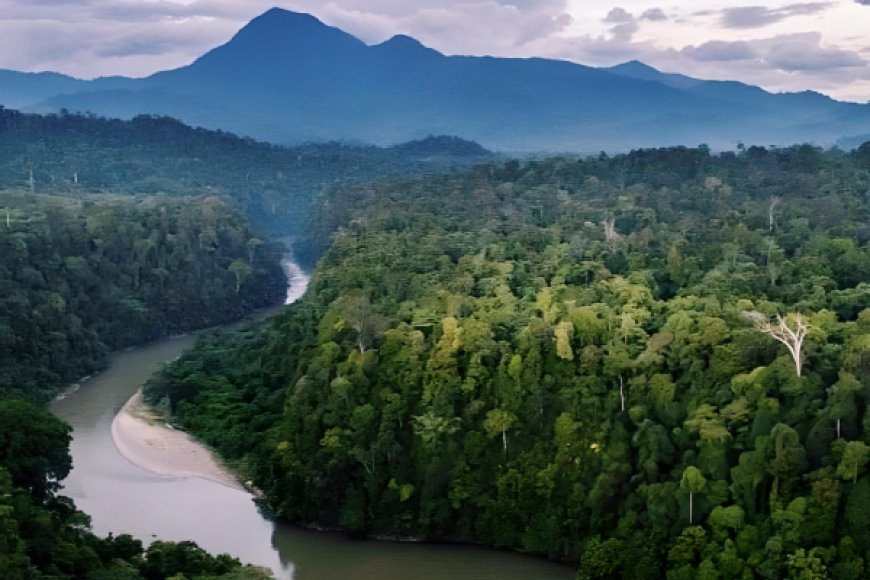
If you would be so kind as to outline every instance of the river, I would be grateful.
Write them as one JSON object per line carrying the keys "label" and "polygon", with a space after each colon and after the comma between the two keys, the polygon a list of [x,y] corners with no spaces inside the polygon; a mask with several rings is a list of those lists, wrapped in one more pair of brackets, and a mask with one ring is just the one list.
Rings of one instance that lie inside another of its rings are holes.
{"label": "river", "polygon": [[[74,468],[63,484],[63,493],[73,498],[79,508],[91,516],[94,531],[99,535],[128,533],[146,542],[156,538],[178,541],[189,540],[214,553],[226,552],[246,562],[271,568],[279,578],[302,580],[369,579],[388,580],[429,579],[478,580],[567,580],[574,577],[572,568],[519,554],[474,546],[391,542],[352,539],[336,533],[311,531],[263,517],[248,492],[203,478],[160,475],[136,466],[120,454],[112,438],[112,423],[117,413],[159,365],[175,358],[195,342],[195,335],[167,339],[113,354],[107,370],[83,382],[52,403],[51,410],[74,427],[70,450]],[[308,279],[296,264],[285,260],[284,269],[288,276],[287,304],[297,300],[304,292]]]}

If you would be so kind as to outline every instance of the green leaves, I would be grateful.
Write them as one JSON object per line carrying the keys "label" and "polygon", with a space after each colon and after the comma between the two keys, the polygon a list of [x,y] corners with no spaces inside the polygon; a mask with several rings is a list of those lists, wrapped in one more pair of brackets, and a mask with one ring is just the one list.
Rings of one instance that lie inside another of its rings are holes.
{"label": "green leaves", "polygon": [[856,484],[859,475],[870,459],[870,448],[862,441],[849,441],[843,449],[841,459],[837,467],[837,475],[846,480],[850,480]]}
{"label": "green leaves", "polygon": [[680,481],[680,489],[687,493],[700,493],[706,488],[707,480],[695,466],[689,466],[684,471]]}
{"label": "green leaves", "polygon": [[[266,369],[255,376],[272,387],[255,393],[238,380],[240,421],[271,433],[266,451],[253,436],[240,447],[282,513],[303,521],[353,526],[354,531],[466,538],[586,562],[583,577],[741,578],[752,572],[774,579],[786,575],[791,554],[797,569],[818,556],[832,571],[847,524],[863,555],[864,450],[848,442],[867,441],[870,364],[870,294],[849,282],[870,263],[870,251],[863,242],[863,182],[846,154],[823,154],[825,171],[796,176],[791,167],[799,151],[753,149],[713,158],[676,178],[665,160],[683,160],[680,150],[642,151],[612,158],[544,160],[485,167],[463,174],[337,189],[324,196],[318,240],[336,232],[319,268],[304,309],[290,308],[249,344],[232,345],[215,361],[216,344],[196,352],[216,374],[233,376],[237,368]],[[804,342],[779,343],[742,320],[742,311],[816,313],[805,318],[784,315],[782,332],[810,324]],[[388,326],[359,345],[359,314],[377,313]],[[209,400],[222,400],[216,385],[199,391],[190,412],[209,423]],[[283,416],[262,421],[256,410],[279,409]],[[863,556],[847,555],[847,566],[864,565]],[[782,199],[770,228],[771,199]]]}
{"label": "green leaves", "polygon": [[72,465],[68,450],[71,428],[65,423],[48,412],[36,409],[24,401],[4,399],[0,398],[0,465],[10,474],[12,485],[28,490],[37,501],[46,501],[59,486],[59,482],[69,473]]}
{"label": "green leaves", "polygon": [[43,403],[62,387],[101,368],[110,350],[238,318],[252,309],[278,302],[285,290],[284,276],[279,267],[279,255],[273,245],[258,249],[258,259],[249,264],[246,240],[251,232],[242,218],[221,197],[179,198],[162,196],[140,199],[101,195],[73,197],[25,195],[0,191],[0,206],[5,202],[27,217],[10,222],[10,231],[0,231],[0,278],[4,287],[0,293],[0,394],[10,393]]}

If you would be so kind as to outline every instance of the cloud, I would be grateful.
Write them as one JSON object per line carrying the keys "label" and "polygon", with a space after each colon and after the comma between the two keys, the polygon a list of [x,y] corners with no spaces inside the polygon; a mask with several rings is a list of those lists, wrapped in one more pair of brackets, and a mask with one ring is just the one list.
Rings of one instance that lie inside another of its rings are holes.
{"label": "cloud", "polygon": [[604,18],[604,22],[617,24],[634,22],[634,16],[623,8],[617,7],[610,10],[606,17]]}
{"label": "cloud", "polygon": [[[551,37],[562,33],[574,20],[567,10],[567,0],[419,0],[415,3],[404,0],[341,0],[328,3],[317,13],[322,19],[351,33],[370,43],[379,42],[398,33],[411,35],[427,45],[450,54],[513,54],[526,56],[515,51],[545,41]],[[308,1],[298,0],[289,4],[299,4],[298,9],[304,11]]]}
{"label": "cloud", "polygon": [[[329,0],[322,2],[299,0],[0,0],[0,66],[21,70],[55,70],[83,77],[112,74],[140,76],[187,64],[210,49],[224,43],[249,20],[273,6],[309,13],[373,45],[397,34],[407,34],[446,54],[490,54],[499,56],[560,58],[603,67],[636,58],[662,69],[704,78],[735,79],[777,90],[820,89],[857,96],[866,101],[870,84],[870,68],[864,63],[870,52],[861,53],[865,40],[859,25],[861,7],[847,0],[782,0],[787,6],[760,6],[760,0],[698,0],[691,4],[661,4],[652,0],[624,0],[616,8],[617,0]],[[824,35],[787,35],[747,40],[747,34],[769,24],[782,23],[776,32],[807,30],[805,15],[820,15],[813,23]],[[856,0],[857,4],[870,5],[870,0]]]}
{"label": "cloud", "polygon": [[866,68],[868,64],[858,53],[837,48],[820,46],[821,35],[817,33],[808,33],[781,38],[770,47],[765,58],[766,62],[777,69],[789,72],[814,71],[827,71],[840,68]]}
{"label": "cloud", "polygon": [[723,9],[720,13],[720,24],[727,28],[754,28],[763,27],[792,17],[816,14],[824,11],[832,6],[832,2],[814,2],[808,3],[791,4],[780,8],[769,8],[762,6],[747,6]]}
{"label": "cloud", "polygon": [[[644,11],[640,18],[641,20],[658,21],[663,21],[668,20],[668,16],[665,13],[661,8],[652,8]],[[870,2],[870,0],[866,1]]]}
{"label": "cloud", "polygon": [[849,69],[853,75],[856,69],[868,70],[868,62],[859,53],[832,46],[823,46],[821,34],[812,32],[776,36],[748,41],[727,42],[723,41],[711,41],[698,46],[687,46],[680,51],[681,55],[693,60],[703,62],[716,62],[753,61],[762,68],[790,74],[798,73],[809,74],[832,74],[838,69]]}
{"label": "cloud", "polygon": [[747,60],[758,57],[758,51],[753,47],[752,43],[744,41],[709,41],[699,46],[694,46],[690,45],[682,49],[681,53],[692,59],[700,61],[717,61],[721,62]]}
{"label": "cloud", "polygon": [[553,36],[562,33],[573,21],[567,9],[567,0],[350,0],[313,3],[307,0],[125,0],[0,0],[0,66],[22,70],[57,70],[83,77],[111,74],[142,75],[187,64],[208,50],[225,42],[249,20],[276,4],[285,9],[312,13],[328,24],[339,27],[369,43],[378,43],[398,33],[408,34],[437,49],[454,54],[502,54],[532,56],[528,45],[543,46]]}
{"label": "cloud", "polygon": [[602,22],[614,25],[609,30],[614,40],[618,42],[630,42],[635,34],[639,29],[639,25],[636,20],[633,14],[620,7],[617,7],[610,10]]}

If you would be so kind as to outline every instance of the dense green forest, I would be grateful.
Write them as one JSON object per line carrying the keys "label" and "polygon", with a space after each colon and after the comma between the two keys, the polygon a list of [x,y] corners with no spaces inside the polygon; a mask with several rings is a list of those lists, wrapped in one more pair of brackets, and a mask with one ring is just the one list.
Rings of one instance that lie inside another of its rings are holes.
{"label": "dense green forest", "polygon": [[88,517],[55,492],[70,468],[68,426],[22,401],[44,403],[70,382],[102,368],[110,351],[156,338],[234,320],[256,308],[280,303],[287,282],[278,262],[286,249],[253,230],[248,219],[265,233],[291,235],[307,220],[321,189],[385,175],[423,174],[493,156],[476,144],[450,137],[434,137],[386,149],[334,143],[281,148],[223,133],[190,128],[172,119],[143,116],[128,122],[68,114],[42,116],[23,114],[0,107],[0,575],[4,578],[163,578],[180,574],[187,578],[257,578],[269,576],[260,570],[244,568],[227,556],[212,557],[191,543],[154,542],[147,549],[129,536],[98,538],[89,533]]}
{"label": "dense green forest", "polygon": [[870,567],[870,143],[850,153],[804,146],[782,149],[750,147],[714,156],[704,147],[636,151],[622,156],[489,164],[449,176],[337,188],[323,194],[301,250],[312,257],[324,253],[305,299],[260,325],[213,333],[152,380],[147,393],[152,402],[167,400],[178,421],[248,473],[275,513],[294,522],[339,527],[352,533],[476,541],[579,563],[579,578],[863,578]]}
{"label": "dense green forest", "polygon": [[188,195],[192,192],[231,196],[245,210],[254,225],[262,232],[283,237],[296,234],[299,226],[305,223],[319,192],[337,183],[367,181],[393,175],[433,173],[491,158],[492,154],[478,145],[453,137],[433,137],[388,148],[340,143],[310,144],[290,148],[270,145],[223,132],[192,128],[167,117],[140,116],[126,121],[74,114],[44,115],[25,114],[0,107],[0,189],[15,188],[68,195],[83,192],[105,192],[115,194],[147,194],[162,193]]}
{"label": "dense green forest", "polygon": [[142,116],[126,121],[71,114],[33,115],[0,108],[0,370],[0,393],[17,392],[39,402],[52,395],[59,387],[100,367],[108,351],[168,334],[228,321],[255,307],[277,302],[285,286],[277,265],[279,250],[237,216],[241,210],[261,233],[284,236],[295,235],[308,218],[322,188],[389,175],[428,173],[493,157],[479,145],[451,137],[434,137],[389,148],[334,143],[282,148],[225,133],[192,128],[170,118]]}
{"label": "dense green forest", "polygon": [[72,197],[0,191],[0,394],[16,394],[38,402],[46,401],[67,383],[101,368],[109,351],[159,337],[233,320],[256,308],[279,303],[287,285],[279,263],[283,248],[257,237],[227,198],[152,196],[140,199],[127,196],[96,195]]}
{"label": "dense green forest", "polygon": [[90,580],[160,580],[171,577],[194,579],[258,580],[272,577],[267,570],[240,565],[239,561],[227,555],[211,556],[190,542],[154,542],[145,550],[141,542],[127,535],[100,538],[91,533],[88,516],[77,510],[70,499],[57,495],[58,482],[68,474],[72,464],[69,454],[70,428],[48,412],[39,410],[20,400],[0,399],[0,575],[5,580],[64,578],[86,578]]}

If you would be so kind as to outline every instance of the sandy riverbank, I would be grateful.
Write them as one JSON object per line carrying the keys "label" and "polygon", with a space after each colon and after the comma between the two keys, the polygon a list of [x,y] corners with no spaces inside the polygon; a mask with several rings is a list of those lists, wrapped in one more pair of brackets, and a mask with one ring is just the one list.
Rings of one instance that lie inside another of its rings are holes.
{"label": "sandy riverbank", "polygon": [[116,416],[112,424],[112,438],[117,448],[123,456],[134,464],[150,472],[165,475],[181,477],[200,477],[238,489],[244,489],[232,474],[224,467],[208,449],[185,432],[169,428],[150,408],[141,401],[140,391],[129,399]]}

